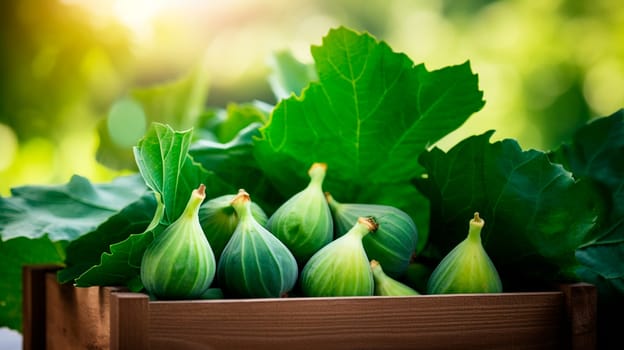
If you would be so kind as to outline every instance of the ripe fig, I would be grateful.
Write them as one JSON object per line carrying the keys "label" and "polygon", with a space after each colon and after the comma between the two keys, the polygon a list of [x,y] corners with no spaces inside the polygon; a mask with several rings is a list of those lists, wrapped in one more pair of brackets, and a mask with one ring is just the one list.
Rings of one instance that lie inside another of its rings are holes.
{"label": "ripe fig", "polygon": [[185,209],[179,218],[158,235],[154,239],[145,251],[142,259],[140,273],[141,281],[149,293],[159,299],[193,299],[198,298],[210,287],[215,275],[216,265],[214,255],[198,220],[198,210],[205,196],[205,187],[202,183],[199,188],[193,191]]}
{"label": "ripe fig", "polygon": [[374,291],[374,282],[367,255],[362,244],[362,238],[369,233],[376,230],[377,225],[372,218],[361,217],[347,233],[322,248],[312,256],[304,267],[301,274],[301,286],[304,296],[372,296]]}
{"label": "ripe fig", "polygon": [[218,266],[217,276],[220,287],[224,290],[225,295],[235,297],[279,297],[284,295],[294,287],[298,274],[298,266],[294,257],[287,247],[256,220],[252,213],[250,195],[241,189],[231,202],[239,218],[238,224],[231,238],[225,247],[221,255]]}
{"label": "ripe fig", "polygon": [[327,166],[323,163],[314,163],[308,173],[311,179],[307,187],[293,196],[278,208],[268,221],[267,226],[269,230],[290,249],[300,265],[304,265],[307,260],[316,252],[331,241],[333,237],[333,224],[330,211],[322,189],[322,185],[326,172]]}
{"label": "ripe fig", "polygon": [[396,279],[400,278],[405,272],[416,247],[418,237],[416,225],[408,214],[397,208],[385,205],[349,203],[341,203],[335,200],[330,193],[325,194],[334,220],[336,235],[341,236],[349,230],[353,222],[359,217],[372,216],[378,224],[378,228],[374,235],[367,235],[363,240],[363,244],[369,259],[377,260],[384,268],[385,273]]}
{"label": "ripe fig", "polygon": [[[239,219],[231,203],[236,195],[224,195],[209,200],[202,204],[199,210],[199,216],[200,224],[213,250],[216,260],[218,261],[225,246],[231,237],[238,223]],[[253,216],[261,225],[265,226],[268,219],[265,213],[260,206],[253,202],[251,204],[251,211]]]}
{"label": "ripe fig", "polygon": [[498,293],[502,292],[502,284],[497,271],[482,245],[481,238],[481,231],[485,224],[484,220],[479,217],[478,211],[469,223],[469,231],[468,236],[446,255],[434,270],[428,280],[427,289],[427,294],[466,293]]}
{"label": "ripe fig", "polygon": [[420,295],[417,291],[385,274],[383,269],[379,262],[374,259],[370,261],[370,266],[373,274],[374,282],[374,295],[381,296],[397,296]]}

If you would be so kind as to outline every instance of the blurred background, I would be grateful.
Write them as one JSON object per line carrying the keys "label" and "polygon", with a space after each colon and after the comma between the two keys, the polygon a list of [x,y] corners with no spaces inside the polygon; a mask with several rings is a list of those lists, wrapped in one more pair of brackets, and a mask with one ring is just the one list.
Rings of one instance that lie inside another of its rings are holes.
{"label": "blurred background", "polygon": [[115,139],[106,134],[112,119],[125,126],[124,111],[134,108],[126,99],[132,89],[173,81],[199,69],[202,77],[192,91],[206,95],[198,100],[208,106],[225,107],[228,102],[247,102],[255,99],[276,103],[266,78],[269,73],[268,57],[277,50],[290,49],[301,61],[310,62],[309,45],[319,43],[330,28],[342,25],[361,31],[367,31],[431,70],[470,60],[485,94],[486,106],[440,145],[446,149],[467,135],[496,129],[495,139],[510,137],[518,139],[524,148],[550,149],[567,139],[576,127],[593,117],[609,115],[624,106],[624,8],[619,0],[521,0],[499,1],[477,0],[405,0],[383,1],[335,0],[301,1],[271,0],[21,0],[0,2],[0,195],[8,195],[11,187],[27,184],[65,183],[75,172],[96,181],[105,181],[128,170],[105,166],[96,160],[96,154],[103,143],[122,149],[131,147],[146,128],[144,118],[131,125],[134,131],[124,139]]}

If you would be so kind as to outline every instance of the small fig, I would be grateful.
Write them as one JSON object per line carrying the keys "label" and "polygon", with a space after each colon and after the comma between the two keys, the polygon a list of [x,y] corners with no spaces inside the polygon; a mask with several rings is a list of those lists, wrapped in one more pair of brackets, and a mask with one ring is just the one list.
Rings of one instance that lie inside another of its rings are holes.
{"label": "small fig", "polygon": [[304,267],[301,274],[301,287],[304,295],[313,297],[324,296],[372,296],[374,291],[374,282],[367,255],[362,244],[362,238],[369,233],[376,230],[377,225],[372,218],[361,217],[347,233],[322,248],[312,256]]}
{"label": "small fig", "polygon": [[278,208],[268,221],[267,226],[270,231],[291,250],[300,265],[304,265],[307,260],[316,252],[331,241],[333,237],[333,224],[330,211],[322,189],[322,185],[326,172],[327,166],[323,163],[314,163],[308,173],[311,179],[307,187],[293,196]]}
{"label": "small fig", "polygon": [[199,188],[193,191],[185,209],[179,218],[158,235],[154,239],[144,253],[141,263],[140,273],[141,281],[149,293],[159,299],[194,299],[200,297],[210,286],[214,278],[216,267],[214,255],[211,248],[199,223],[198,210],[205,196],[205,187],[202,183]]}
{"label": "small fig", "polygon": [[502,292],[502,284],[497,271],[482,245],[481,238],[481,231],[485,224],[484,220],[479,217],[479,213],[475,213],[473,218],[469,223],[469,231],[468,236],[446,255],[434,270],[429,278],[427,286],[427,293],[432,294],[461,293],[498,293]]}
{"label": "small fig", "polygon": [[370,266],[373,274],[374,282],[374,295],[381,296],[397,296],[420,295],[417,291],[385,274],[385,273],[378,261],[374,260],[370,260]]}
{"label": "small fig", "polygon": [[[218,261],[225,246],[231,237],[238,223],[239,219],[231,203],[236,195],[224,195],[209,200],[202,204],[199,210],[199,216],[200,224],[213,250],[216,260]],[[251,211],[253,216],[260,224],[264,226],[268,219],[264,211],[256,203],[251,202]]]}
{"label": "small fig", "polygon": [[298,266],[294,257],[287,247],[256,220],[252,213],[250,195],[241,189],[231,202],[239,218],[237,226],[231,238],[225,247],[221,255],[218,266],[217,276],[220,287],[224,290],[224,294],[233,297],[281,297],[291,290],[295,285],[298,274]]}
{"label": "small fig", "polygon": [[416,247],[418,235],[416,225],[408,214],[397,208],[385,205],[349,203],[339,203],[327,192],[326,197],[334,219],[336,235],[341,236],[349,230],[353,222],[359,217],[372,216],[378,224],[378,228],[374,235],[367,235],[363,240],[363,244],[369,259],[377,260],[384,268],[385,273],[396,279],[401,277],[405,272]]}

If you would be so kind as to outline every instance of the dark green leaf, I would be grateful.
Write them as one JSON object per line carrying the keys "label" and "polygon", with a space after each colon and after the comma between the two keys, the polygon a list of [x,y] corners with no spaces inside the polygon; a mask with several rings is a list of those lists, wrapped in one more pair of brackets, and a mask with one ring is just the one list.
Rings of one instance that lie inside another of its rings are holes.
{"label": "dark green leaf", "polygon": [[59,241],[53,242],[45,235],[38,237],[21,237],[12,239],[4,242],[0,242],[0,269],[2,272],[2,278],[0,278],[0,327],[8,327],[15,330],[21,330],[22,320],[22,266],[33,264],[62,264],[64,256],[64,248],[67,242]]}
{"label": "dark green leaf", "polygon": [[156,207],[156,202],[152,193],[145,195],[137,201],[129,205],[100,225],[94,230],[69,243],[67,247],[65,262],[66,267],[58,272],[58,276],[59,282],[64,283],[72,281],[93,266],[100,264],[100,257],[102,253],[110,253],[110,245],[125,240],[132,234],[136,234],[144,232],[153,218]]}
{"label": "dark green leaf", "polygon": [[0,236],[4,241],[17,237],[37,238],[48,235],[53,242],[62,240],[71,241],[92,230],[110,217],[145,193],[146,189],[140,177],[136,176],[120,177],[109,183],[94,185],[83,177],[73,176],[68,184],[57,186],[27,186],[11,189],[12,197],[4,198],[0,196]]}
{"label": "dark green leaf", "polygon": [[[148,231],[143,233],[130,235],[126,240],[114,244],[110,246],[110,253],[103,253],[101,256],[101,263],[92,267],[76,279],[75,283],[77,287],[102,286],[134,286],[133,289],[137,290],[137,278],[140,274],[141,259],[146,248],[153,240],[155,232]],[[159,226],[158,230],[164,229]]]}
{"label": "dark green leaf", "polygon": [[274,110],[268,124],[261,129],[262,136],[256,143],[255,154],[264,170],[284,193],[293,194],[307,180],[305,175],[312,162],[324,162],[328,164],[327,182],[340,181],[364,186],[376,183],[408,181],[422,173],[422,169],[416,161],[409,162],[427,147],[458,127],[472,114],[483,106],[482,92],[478,90],[478,78],[471,71],[469,63],[428,72],[422,64],[416,66],[406,55],[393,52],[386,43],[377,41],[369,35],[356,33],[344,28],[330,30],[320,47],[311,47],[320,82],[313,82],[305,89],[301,97],[293,96],[280,102]]}
{"label": "dark green leaf", "polygon": [[[482,234],[484,246],[498,268],[511,275],[511,268],[516,277],[528,274],[543,274],[565,271],[575,264],[574,253],[577,247],[590,240],[599,205],[586,183],[576,181],[562,166],[551,163],[545,154],[536,150],[523,151],[516,141],[508,139],[499,142],[488,143],[492,132],[471,137],[461,142],[446,153],[436,148],[421,155],[420,161],[427,170],[428,177],[417,182],[419,186],[431,201],[431,228],[430,241],[444,254],[466,237],[469,219],[478,211],[486,223]],[[538,267],[535,271],[528,267]]]}
{"label": "dark green leaf", "polygon": [[582,247],[575,254],[581,265],[578,275],[584,280],[598,285],[601,298],[610,297],[613,291],[618,291],[620,299],[624,292],[624,132],[624,109],[610,116],[596,119],[579,129],[575,134],[570,143],[562,145],[558,150],[550,154],[551,158],[565,165],[576,177],[593,183],[596,195],[603,198],[605,205],[594,235],[597,238]]}
{"label": "dark green leaf", "polygon": [[279,205],[278,201],[283,197],[273,198],[278,193],[261,170],[252,154],[253,148],[253,137],[257,135],[259,124],[253,123],[242,129],[235,138],[226,143],[203,140],[194,143],[189,151],[192,157],[210,171],[214,172],[223,182],[229,184],[223,186],[224,190],[223,194],[232,194],[242,188],[252,195],[252,200],[256,201],[264,208],[268,210]]}
{"label": "dark green leaf", "polygon": [[212,184],[206,183],[209,173],[193,160],[187,153],[191,142],[192,130],[182,131],[174,131],[170,126],[154,123],[145,136],[134,149],[135,159],[145,182],[154,192],[159,193],[165,206],[164,223],[171,223],[177,219],[185,208],[192,190],[196,188],[203,182],[209,189]]}
{"label": "dark green leaf", "polygon": [[617,221],[619,217],[624,217],[624,160],[624,110],[620,110],[609,117],[599,118],[579,129],[574,136],[571,143],[563,145],[550,155],[553,160],[561,163],[573,173],[575,177],[587,179],[595,182],[605,190],[604,195],[610,198],[610,209],[613,221]]}

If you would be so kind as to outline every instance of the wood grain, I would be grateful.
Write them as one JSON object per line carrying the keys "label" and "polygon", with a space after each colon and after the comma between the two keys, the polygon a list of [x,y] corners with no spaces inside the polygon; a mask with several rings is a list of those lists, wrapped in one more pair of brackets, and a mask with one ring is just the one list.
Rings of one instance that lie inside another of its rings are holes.
{"label": "wood grain", "polygon": [[485,295],[452,295],[397,297],[319,298],[239,300],[188,302],[150,302],[150,336],[152,349],[324,349],[447,349],[451,348],[472,349],[555,349],[562,345],[565,332],[563,328],[563,295],[558,292],[540,293],[513,293]]}
{"label": "wood grain", "polygon": [[112,293],[110,299],[111,303],[110,308],[110,350],[137,349],[142,349],[148,347],[149,341],[149,326],[150,320],[148,310],[148,304],[149,300],[147,295],[136,293]]}
{"label": "wood grain", "polygon": [[566,312],[566,322],[570,331],[570,348],[574,350],[595,349],[597,345],[597,332],[596,328],[597,306],[597,293],[596,288],[592,285],[584,283],[578,283],[574,284],[565,284],[560,286],[565,298]]}
{"label": "wood grain", "polygon": [[107,287],[76,288],[70,285],[59,285],[54,272],[47,272],[45,267],[29,267],[24,269],[24,349],[153,349],[290,349],[557,349],[564,348],[592,350],[596,347],[596,291],[594,286],[582,283],[562,285],[559,291],[521,293],[436,295],[399,297],[305,298],[171,301],[150,301],[145,294],[126,292],[123,288]]}

